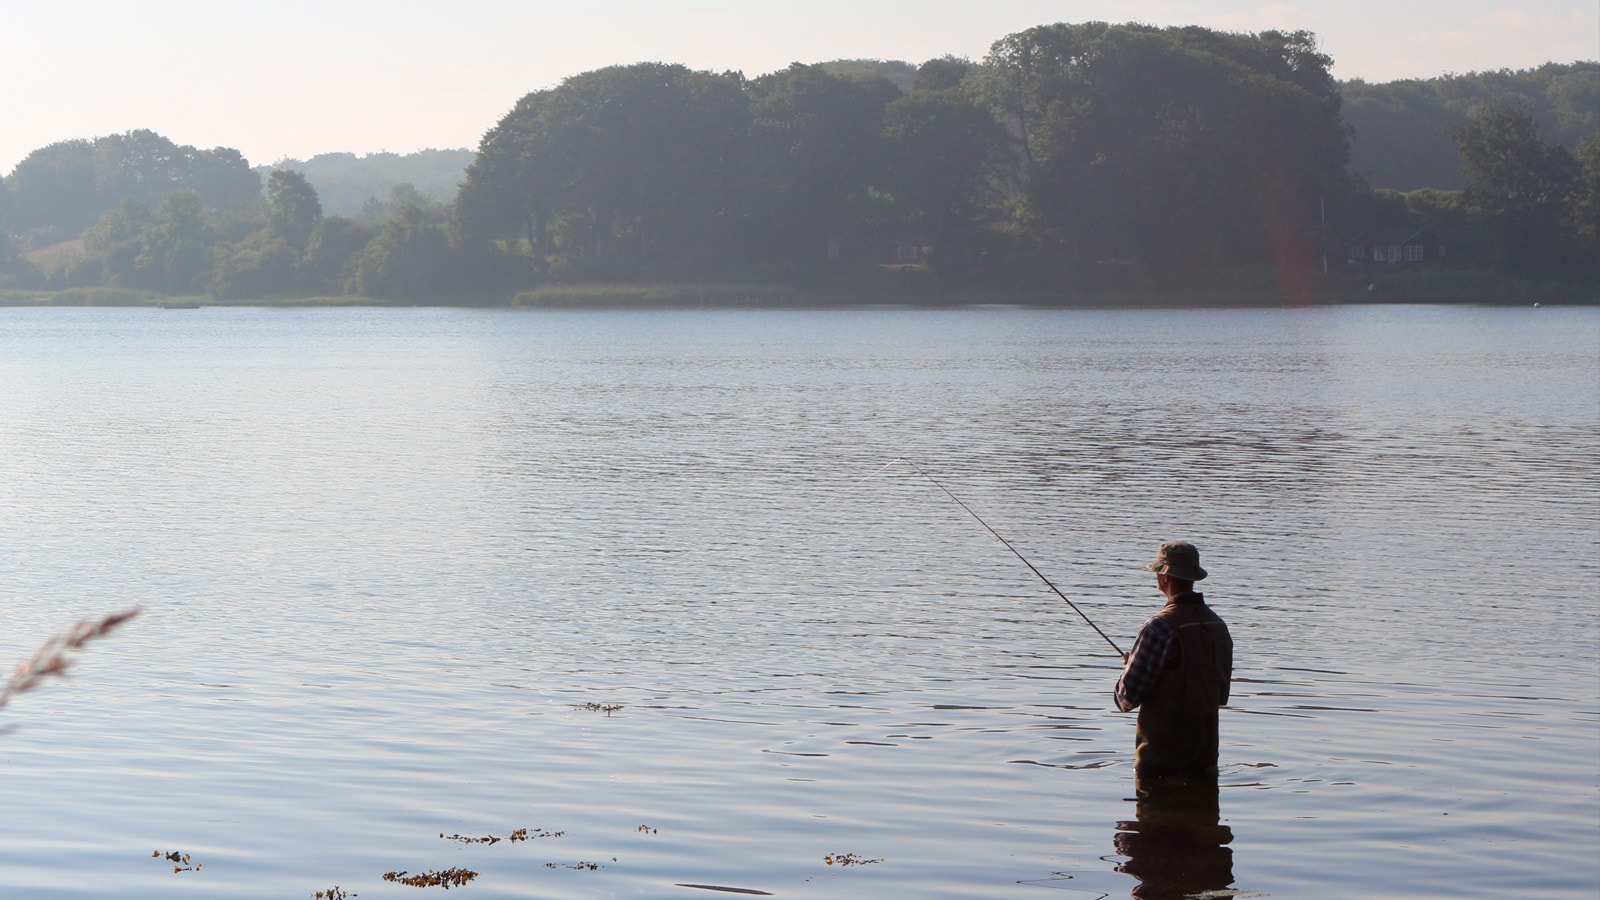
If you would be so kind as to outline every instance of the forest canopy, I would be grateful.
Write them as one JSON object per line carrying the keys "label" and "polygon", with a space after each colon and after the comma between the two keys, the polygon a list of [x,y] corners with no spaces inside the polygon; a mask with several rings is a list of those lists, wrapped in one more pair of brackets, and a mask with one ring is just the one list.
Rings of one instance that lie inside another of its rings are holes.
{"label": "forest canopy", "polygon": [[1353,130],[1352,168],[1377,188],[1407,191],[1422,189],[1460,190],[1465,187],[1464,161],[1452,133],[1479,112],[1493,106],[1518,108],[1531,115],[1548,142],[1575,151],[1585,137],[1600,131],[1600,61],[1566,64],[1550,63],[1531,70],[1483,72],[1372,84],[1357,80],[1341,83],[1345,119]]}
{"label": "forest canopy", "polygon": [[[1254,33],[1094,23],[1042,25],[1000,38],[981,61],[942,57],[918,65],[861,59],[792,67],[757,77],[646,62],[584,72],[527,95],[487,130],[476,151],[433,151],[415,181],[395,182],[399,157],[331,154],[254,169],[234,150],[185,148],[149,131],[51,145],[32,154],[0,183],[0,284],[41,289],[105,286],[240,300],[342,293],[402,301],[509,298],[536,285],[583,282],[893,283],[929,292],[969,289],[1087,295],[1269,282],[1297,297],[1330,266],[1346,266],[1342,241],[1371,229],[1442,230],[1459,250],[1443,265],[1583,279],[1595,278],[1600,139],[1594,136],[1595,64],[1380,86],[1338,83],[1311,33]],[[1370,182],[1359,152],[1412,128],[1433,129],[1462,173],[1459,189],[1398,192]]]}

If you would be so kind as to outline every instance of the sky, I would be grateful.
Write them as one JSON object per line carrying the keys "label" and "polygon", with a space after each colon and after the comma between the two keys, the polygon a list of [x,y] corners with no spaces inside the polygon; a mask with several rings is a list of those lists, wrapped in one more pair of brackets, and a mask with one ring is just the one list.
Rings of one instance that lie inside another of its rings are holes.
{"label": "sky", "polygon": [[278,0],[264,4],[217,0],[5,0],[0,14],[7,40],[0,61],[0,176],[33,150],[57,141],[151,128],[180,144],[236,147],[255,165],[331,152],[410,152],[427,148],[473,147],[521,96],[582,72],[610,65],[655,61],[756,76],[799,62],[852,58],[900,59],[914,63],[949,54],[980,60],[996,39],[1038,24],[1093,21],[1205,26],[1225,31],[1310,30],[1335,62],[1335,77],[1376,82],[1600,58],[1600,3],[1595,0],[1295,0],[1291,2],[1124,0],[808,0],[590,0],[586,3],[533,0]]}

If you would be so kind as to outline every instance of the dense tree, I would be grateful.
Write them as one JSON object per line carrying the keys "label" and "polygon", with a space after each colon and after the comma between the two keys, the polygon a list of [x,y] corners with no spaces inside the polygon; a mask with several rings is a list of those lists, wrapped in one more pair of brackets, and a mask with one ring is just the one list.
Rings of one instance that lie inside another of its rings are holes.
{"label": "dense tree", "polygon": [[691,72],[683,67],[634,66],[607,70],[570,82],[572,99],[593,111],[563,110],[572,136],[580,138],[576,150],[585,161],[575,185],[581,213],[593,228],[596,252],[603,251],[614,227],[632,244],[631,253],[643,260],[666,254],[702,255],[707,251],[706,242],[717,237],[727,202],[726,188],[736,161],[747,112],[740,77]]}
{"label": "dense tree", "polygon": [[83,247],[93,260],[92,267],[75,260],[69,268],[77,271],[69,280],[80,285],[86,272],[93,270],[110,285],[173,293],[190,293],[203,289],[210,277],[214,236],[207,223],[205,206],[196,192],[178,191],[168,194],[154,210],[139,198],[128,197],[84,232]]}
{"label": "dense tree", "polygon": [[445,228],[426,222],[419,209],[411,207],[389,221],[353,261],[354,287],[359,294],[376,298],[406,300],[433,299],[449,295],[459,280]]}
{"label": "dense tree", "polygon": [[10,233],[4,226],[4,218],[0,215],[0,287],[19,287],[28,288],[37,287],[42,281],[42,276],[38,269],[22,255]]}
{"label": "dense tree", "polygon": [[1487,108],[1472,116],[1467,123],[1453,132],[1463,157],[1467,197],[1490,211],[1503,212],[1560,202],[1572,187],[1575,174],[1575,160],[1563,147],[1548,144],[1541,138],[1537,124],[1527,111],[1516,107],[1497,106]]}
{"label": "dense tree", "polygon": [[583,258],[628,260],[633,264],[701,258],[729,232],[728,193],[745,125],[746,107],[740,76],[695,72],[677,65],[642,64],[597,70],[567,79],[558,88],[529,95],[485,138],[456,203],[464,241],[502,240],[514,249],[524,242],[540,258],[554,250],[552,234],[560,238],[563,253]]}
{"label": "dense tree", "polygon": [[111,285],[180,294],[202,291],[211,274],[213,237],[205,221],[205,208],[198,194],[190,190],[169,193],[154,211],[140,199],[129,197],[84,233],[84,247],[100,258],[102,275]]}
{"label": "dense tree", "polygon": [[1577,178],[1570,205],[1571,227],[1579,259],[1588,259],[1591,277],[1600,267],[1600,131],[1596,131],[1580,143],[1576,154]]}
{"label": "dense tree", "polygon": [[204,205],[198,193],[191,191],[174,191],[165,197],[156,211],[153,224],[144,230],[141,236],[143,246],[137,267],[150,274],[144,286],[173,294],[195,293],[204,290],[211,268],[210,238],[204,216]]}
{"label": "dense tree", "polygon": [[1571,240],[1567,233],[1569,200],[1577,199],[1578,167],[1573,155],[1561,146],[1548,144],[1540,137],[1538,125],[1526,109],[1495,105],[1480,111],[1454,132],[1465,166],[1467,201],[1498,218],[1506,264],[1523,272],[1565,267],[1573,263]]}
{"label": "dense tree", "polygon": [[485,135],[454,201],[454,217],[464,245],[477,249],[499,244],[516,253],[525,241],[530,252],[540,258],[549,252],[548,227],[551,214],[561,203],[561,175],[545,138],[544,109],[551,91],[540,91],[523,96],[509,113]]}
{"label": "dense tree", "polygon": [[302,173],[291,170],[280,169],[272,172],[267,181],[267,194],[270,225],[276,236],[283,240],[298,252],[303,251],[312,231],[322,216],[322,210],[316,191]]}
{"label": "dense tree", "polygon": [[127,197],[113,209],[103,214],[93,226],[82,233],[85,250],[94,254],[102,261],[102,276],[110,286],[141,287],[148,279],[138,270],[138,261],[143,249],[142,237],[144,230],[154,223],[153,212],[148,204],[141,200]]}
{"label": "dense tree", "polygon": [[217,245],[213,275],[207,290],[215,296],[226,299],[266,296],[338,294],[354,287],[354,259],[377,232],[371,227],[343,217],[322,217],[314,187],[298,172],[280,169],[269,176],[268,222],[239,240]]}
{"label": "dense tree", "polygon": [[259,196],[260,181],[237,151],[224,147],[206,151],[179,145],[152,131],[138,130],[93,140],[64,141],[36,150],[16,166],[10,178],[13,224],[18,230],[38,233],[35,245],[75,236],[126,198],[133,198],[155,208],[172,191],[193,191],[206,206],[217,210]]}
{"label": "dense tree", "polygon": [[1011,126],[1019,144],[1028,210],[1062,258],[1078,266],[1109,258],[1131,260],[1146,273],[1176,275],[1208,267],[1275,260],[1285,269],[1307,266],[1316,255],[1319,198],[1346,189],[1347,138],[1339,116],[1339,97],[1328,71],[1330,62],[1307,33],[1225,34],[1204,29],[1091,24],[1040,26],[996,42],[974,87]]}
{"label": "dense tree", "polygon": [[261,179],[238,150],[217,146],[209,151],[197,151],[192,154],[194,159],[185,187],[196,192],[208,208],[219,211],[253,203],[259,199],[262,188]]}
{"label": "dense tree", "polygon": [[857,79],[832,75],[821,66],[795,65],[751,83],[750,184],[747,199],[755,226],[769,241],[766,251],[798,262],[841,261],[847,237],[859,238],[872,216],[874,182],[884,170],[882,134],[886,106],[899,96],[899,89],[882,77]]}
{"label": "dense tree", "polygon": [[1455,74],[1426,79],[1410,79],[1378,84],[1355,79],[1340,84],[1345,118],[1353,129],[1352,168],[1376,187],[1407,191],[1419,188],[1462,189],[1465,185],[1458,147],[1451,134],[1479,110],[1495,105],[1521,107],[1535,119],[1550,142],[1570,149],[1600,128],[1600,62],[1589,61],[1566,64],[1552,63],[1530,69]]}
{"label": "dense tree", "polygon": [[293,248],[270,228],[261,228],[236,243],[218,244],[214,251],[213,275],[206,292],[220,299],[243,299],[288,296],[295,286],[297,257]]}
{"label": "dense tree", "polygon": [[878,181],[892,196],[906,226],[933,245],[936,259],[949,261],[972,257],[978,250],[978,233],[984,218],[984,207],[996,198],[995,173],[1007,159],[1008,135],[988,111],[955,88],[938,90],[918,89],[891,102],[886,108],[883,135],[884,169]]}
{"label": "dense tree", "polygon": [[978,66],[969,59],[948,55],[924,61],[917,69],[915,78],[910,86],[910,90],[923,91],[940,91],[958,88],[968,76],[978,71]]}
{"label": "dense tree", "polygon": [[919,68],[901,60],[861,59],[837,59],[817,64],[823,71],[843,78],[866,81],[885,80],[891,83],[900,91],[912,90]]}
{"label": "dense tree", "polygon": [[74,236],[117,202],[104,206],[96,187],[96,164],[94,144],[87,140],[71,140],[54,143],[34,151],[18,164],[7,179],[9,214],[12,227],[21,232],[39,229],[51,229],[57,237]]}
{"label": "dense tree", "polygon": [[376,235],[377,230],[366,224],[343,217],[334,216],[321,218],[313,229],[300,264],[301,276],[299,284],[304,290],[325,294],[338,294],[353,286],[354,260]]}

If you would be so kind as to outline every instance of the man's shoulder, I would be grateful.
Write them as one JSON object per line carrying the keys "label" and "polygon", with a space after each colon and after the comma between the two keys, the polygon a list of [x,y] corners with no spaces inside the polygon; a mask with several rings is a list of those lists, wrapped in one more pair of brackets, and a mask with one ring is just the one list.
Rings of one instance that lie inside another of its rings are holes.
{"label": "man's shoulder", "polygon": [[1146,620],[1141,629],[1141,633],[1160,632],[1171,631],[1171,624],[1164,615],[1157,613]]}
{"label": "man's shoulder", "polygon": [[1195,599],[1182,602],[1169,603],[1152,619],[1163,619],[1167,625],[1174,627],[1202,622],[1217,624],[1225,624],[1219,614],[1198,595],[1189,595]]}

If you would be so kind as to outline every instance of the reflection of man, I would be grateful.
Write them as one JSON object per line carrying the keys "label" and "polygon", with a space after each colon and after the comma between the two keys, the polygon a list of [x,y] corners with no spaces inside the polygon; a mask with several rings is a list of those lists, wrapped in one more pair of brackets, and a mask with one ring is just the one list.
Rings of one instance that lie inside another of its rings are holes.
{"label": "reflection of man", "polygon": [[1191,778],[1178,777],[1158,778],[1141,784],[1137,803],[1136,822],[1118,822],[1114,842],[1118,854],[1127,858],[1116,870],[1133,876],[1141,883],[1130,894],[1143,900],[1178,900],[1228,888],[1233,883],[1231,840],[1231,829],[1219,823],[1218,785],[1215,776],[1202,775]]}
{"label": "reflection of man", "polygon": [[1194,583],[1207,577],[1194,544],[1170,541],[1160,546],[1157,559],[1146,567],[1156,573],[1158,587],[1167,599],[1164,608],[1145,623],[1130,653],[1115,692],[1115,702],[1122,712],[1139,708],[1136,743],[1136,773],[1141,782],[1152,777],[1216,773],[1218,755],[1218,708],[1227,703],[1232,670],[1232,642],[1225,622],[1205,604],[1203,595],[1193,590]]}

